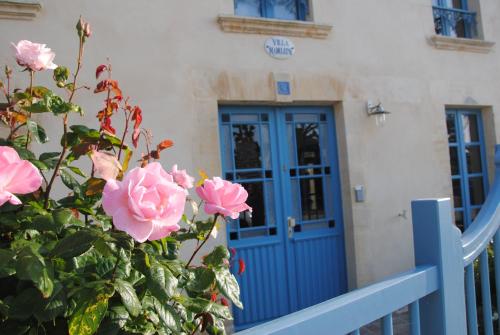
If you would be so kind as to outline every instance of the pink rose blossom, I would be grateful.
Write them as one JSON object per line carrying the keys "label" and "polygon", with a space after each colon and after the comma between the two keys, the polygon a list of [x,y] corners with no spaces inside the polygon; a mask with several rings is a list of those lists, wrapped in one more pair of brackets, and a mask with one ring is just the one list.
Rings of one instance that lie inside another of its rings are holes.
{"label": "pink rose blossom", "polygon": [[5,146],[0,146],[0,206],[9,201],[11,204],[18,205],[22,202],[13,194],[27,194],[35,191],[42,185],[42,177],[38,169],[31,163],[29,161],[20,159],[19,155],[13,148]]}
{"label": "pink rose blossom", "polygon": [[122,182],[112,179],[108,180],[103,190],[103,207],[106,213],[113,217],[113,223],[116,228],[126,232],[139,242],[143,242],[147,240],[156,240],[168,236],[172,232],[180,229],[178,223],[182,216],[186,200],[185,190],[175,183],[172,176],[165,171],[158,162],[154,162],[143,168],[133,168],[124,178]]}
{"label": "pink rose blossom", "polygon": [[95,150],[91,152],[91,158],[94,165],[95,173],[103,179],[107,181],[111,179],[116,179],[119,173],[122,169],[121,163],[117,160],[116,156],[108,153],[99,152]]}
{"label": "pink rose blossom", "polygon": [[238,219],[239,213],[248,210],[252,208],[245,203],[248,197],[247,191],[239,184],[229,182],[218,177],[214,177],[211,181],[210,179],[205,180],[203,186],[197,187],[196,191],[200,198],[205,201],[205,205],[204,209],[207,214],[220,214],[224,216],[228,216],[234,219]]}
{"label": "pink rose blossom", "polygon": [[50,50],[52,49],[47,48],[45,44],[34,43],[27,40],[21,40],[16,44],[12,43],[13,48],[17,54],[15,56],[18,64],[21,66],[25,66],[34,71],[41,71],[47,69],[54,69],[58,66],[52,62],[55,57],[55,53]]}
{"label": "pink rose blossom", "polygon": [[193,184],[195,179],[191,176],[187,174],[186,170],[178,170],[178,168],[177,164],[172,167],[172,171],[169,173],[173,176],[174,180],[177,184],[185,189],[193,188]]}

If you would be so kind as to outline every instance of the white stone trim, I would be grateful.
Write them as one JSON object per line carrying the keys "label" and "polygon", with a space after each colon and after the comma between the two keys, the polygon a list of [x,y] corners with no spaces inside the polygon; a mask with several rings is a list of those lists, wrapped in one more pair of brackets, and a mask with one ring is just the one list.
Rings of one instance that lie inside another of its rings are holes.
{"label": "white stone trim", "polygon": [[439,35],[434,35],[429,38],[429,43],[433,46],[438,49],[450,50],[471,52],[482,53],[488,53],[494,48],[495,42],[488,41],[476,39],[463,38],[459,38],[447,36]]}
{"label": "white stone trim", "polygon": [[219,15],[217,20],[220,26],[222,31],[228,32],[254,34],[277,35],[287,36],[306,37],[321,39],[327,38],[332,29],[331,25],[305,21],[280,20],[276,19],[249,17],[245,17],[233,15]]}
{"label": "white stone trim", "polygon": [[25,20],[33,20],[41,9],[42,8],[41,4],[37,1],[8,1],[0,0],[0,19]]}

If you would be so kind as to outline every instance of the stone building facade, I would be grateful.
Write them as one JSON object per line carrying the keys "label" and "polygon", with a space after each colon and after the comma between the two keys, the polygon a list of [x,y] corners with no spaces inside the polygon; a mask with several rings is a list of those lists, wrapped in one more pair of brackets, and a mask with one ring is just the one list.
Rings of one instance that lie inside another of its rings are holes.
{"label": "stone building facade", "polygon": [[[488,175],[492,175],[494,144],[499,141],[500,61],[496,46],[500,40],[500,2],[493,0],[452,1],[448,0],[380,0],[376,1],[314,0],[307,1],[267,0],[159,0],[135,1],[46,0],[42,1],[0,1],[0,63],[15,64],[9,44],[22,38],[45,43],[57,53],[55,63],[72,66],[76,42],[72,32],[79,14],[91,23],[94,33],[87,46],[82,82],[94,85],[93,69],[109,57],[121,86],[144,111],[145,124],[159,139],[172,138],[176,146],[161,160],[166,166],[176,163],[194,173],[202,167],[208,174],[261,180],[252,185],[254,206],[265,207],[242,225],[220,231],[217,242],[235,246],[247,259],[250,272],[281,272],[271,276],[253,274],[254,284],[244,283],[253,291],[276,280],[289,286],[274,298],[291,300],[290,304],[301,306],[300,298],[291,293],[319,277],[317,291],[339,279],[335,293],[358,287],[413,266],[412,228],[410,205],[411,199],[431,197],[454,197],[458,215],[471,219],[481,204],[481,188],[486,194]],[[309,230],[337,230],[337,244],[331,249],[328,240],[299,251],[289,239],[309,236]],[[86,111],[86,122],[93,124],[101,98],[83,92],[78,100]],[[297,140],[311,124],[323,129],[312,134],[326,140],[305,139],[309,146]],[[42,119],[52,138],[58,138],[59,129],[53,121]],[[266,237],[283,250],[256,247],[251,253],[243,250],[266,242]],[[321,185],[298,180],[294,179],[303,172],[317,177]],[[299,161],[294,172],[287,153],[291,142]],[[241,176],[237,170],[259,166],[261,175]],[[322,260],[308,270],[310,276],[296,274],[313,262],[308,257]],[[323,150],[330,152],[329,162],[314,161]],[[268,139],[245,134],[244,124]],[[265,233],[247,233],[253,228],[266,227]],[[50,82],[50,73],[40,74],[38,80]],[[271,316],[284,313],[282,309],[269,311]],[[367,113],[389,111],[384,117]],[[273,254],[284,255],[266,264]],[[262,162],[248,162],[256,154]],[[279,47],[273,51],[265,48],[273,44]],[[483,178],[481,186],[471,179]],[[266,316],[241,323],[265,320]],[[319,225],[305,227],[308,220]],[[17,84],[22,85],[21,75],[17,74]],[[466,164],[475,165],[464,173]],[[323,264],[329,264],[319,276]]]}

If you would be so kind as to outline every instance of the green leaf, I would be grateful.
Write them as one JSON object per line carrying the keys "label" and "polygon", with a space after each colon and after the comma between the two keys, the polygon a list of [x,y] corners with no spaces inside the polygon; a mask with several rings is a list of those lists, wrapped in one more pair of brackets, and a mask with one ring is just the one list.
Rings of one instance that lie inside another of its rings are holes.
{"label": "green leaf", "polygon": [[80,183],[65,169],[61,169],[60,172],[61,179],[64,184],[65,185],[75,193],[75,195],[80,196],[82,195],[82,191]]}
{"label": "green leaf", "polygon": [[168,328],[175,332],[180,331],[181,327],[181,323],[180,318],[175,309],[171,306],[165,303],[160,302],[156,297],[152,297],[153,306],[159,317],[163,325]]}
{"label": "green leaf", "polygon": [[31,163],[36,166],[39,170],[45,171],[49,169],[49,168],[45,163],[38,160],[31,160]]}
{"label": "green leaf", "polygon": [[22,280],[31,280],[43,295],[46,298],[51,295],[54,287],[53,280],[52,269],[46,264],[44,260],[39,254],[34,252],[31,248],[23,248],[17,257],[16,268],[17,277]]}
{"label": "green leaf", "polygon": [[66,296],[61,283],[56,282],[54,286],[54,291],[51,297],[47,299],[40,299],[39,303],[39,307],[36,309],[34,314],[38,321],[43,322],[49,321],[54,319],[65,312],[67,307],[67,303]]}
{"label": "green leaf", "polygon": [[50,169],[54,168],[59,158],[60,154],[60,152],[48,152],[40,155],[39,160],[40,161],[42,162]]}
{"label": "green leaf", "polygon": [[60,144],[61,142],[61,146],[64,146],[66,140],[66,142],[67,146],[72,147],[76,146],[79,142],[79,138],[77,134],[73,132],[68,132],[68,133],[62,136],[61,139]]}
{"label": "green leaf", "polygon": [[158,263],[156,263],[151,266],[147,275],[147,286],[153,295],[163,301],[167,301],[175,295],[177,287],[178,281],[176,277],[165,267]]}
{"label": "green leaf", "polygon": [[37,306],[40,294],[36,289],[32,288],[27,288],[16,295],[12,301],[9,305],[9,317],[13,319],[24,320],[30,317],[34,313]]}
{"label": "green leaf", "polygon": [[63,66],[58,66],[53,72],[53,78],[57,83],[61,83],[64,84],[67,80],[70,74],[70,72],[68,68]]}
{"label": "green leaf", "polygon": [[84,173],[77,167],[71,166],[66,167],[71,170],[74,173],[80,176],[85,178],[87,177],[85,173]]}
{"label": "green leaf", "polygon": [[117,335],[120,331],[120,329],[124,327],[127,322],[130,318],[129,314],[124,306],[115,306],[108,309],[108,314],[101,324],[97,333],[97,335]]}
{"label": "green leaf", "polygon": [[217,286],[222,294],[231,300],[238,308],[243,309],[243,306],[240,300],[240,289],[236,279],[233,274],[230,273],[229,269],[225,268],[222,268],[215,270],[216,280]]}
{"label": "green leaf", "polygon": [[27,127],[33,136],[34,139],[39,143],[46,143],[48,140],[48,138],[44,129],[44,128],[39,125],[35,122],[31,120],[27,120]]}
{"label": "green leaf", "polygon": [[88,134],[91,130],[91,129],[83,125],[74,125],[70,126],[70,128],[71,130],[79,135],[84,135]]}
{"label": "green leaf", "polygon": [[[29,160],[34,160],[36,159],[34,154],[29,150],[24,148],[24,147],[26,143],[26,136],[22,135],[13,140],[15,147],[14,148],[22,159]],[[17,143],[18,139],[20,140],[20,143]]]}
{"label": "green leaf", "polygon": [[219,267],[223,265],[224,265],[224,260],[228,260],[230,258],[230,254],[228,250],[225,246],[220,246],[219,244],[212,252],[205,256],[202,263],[208,266]]}
{"label": "green leaf", "polygon": [[192,271],[194,275],[194,279],[188,282],[187,289],[192,291],[201,292],[208,290],[215,280],[215,274],[212,269],[202,267],[198,267],[193,270]]}
{"label": "green leaf", "polygon": [[58,233],[62,230],[62,226],[55,222],[52,215],[39,215],[34,217],[32,222],[30,226],[29,227],[33,229],[35,229],[39,231],[53,231]]}
{"label": "green leaf", "polygon": [[41,113],[50,112],[50,110],[46,104],[42,101],[34,103],[30,106],[23,107],[23,109],[31,113]]}
{"label": "green leaf", "polygon": [[2,278],[7,277],[16,273],[14,255],[15,257],[15,254],[9,250],[5,249],[0,249],[0,278]]}
{"label": "green leaf", "polygon": [[108,305],[108,296],[101,294],[94,297],[87,297],[76,311],[71,317],[69,321],[69,335],[93,335],[97,330],[106,313]]}
{"label": "green leaf", "polygon": [[127,309],[130,314],[135,317],[138,316],[142,309],[141,304],[132,285],[128,282],[120,279],[115,279],[115,288],[120,295],[123,303]]}
{"label": "green leaf", "polygon": [[57,209],[53,211],[52,212],[52,216],[55,223],[60,226],[64,226],[70,224],[75,218],[73,215],[72,211],[68,209]]}
{"label": "green leaf", "polygon": [[230,311],[229,307],[215,303],[212,303],[212,304],[210,308],[210,313],[211,313],[217,317],[222,318],[226,320],[232,320],[233,318]]}
{"label": "green leaf", "polygon": [[35,122],[31,120],[27,120],[27,127],[33,136],[34,139],[39,143],[46,143],[48,140],[48,138],[44,129],[44,128],[39,125]]}
{"label": "green leaf", "polygon": [[58,242],[58,243],[50,253],[50,257],[58,257],[66,259],[76,257],[88,251],[92,246],[94,242],[98,237],[92,232],[88,230],[79,230],[73,234],[69,235]]}

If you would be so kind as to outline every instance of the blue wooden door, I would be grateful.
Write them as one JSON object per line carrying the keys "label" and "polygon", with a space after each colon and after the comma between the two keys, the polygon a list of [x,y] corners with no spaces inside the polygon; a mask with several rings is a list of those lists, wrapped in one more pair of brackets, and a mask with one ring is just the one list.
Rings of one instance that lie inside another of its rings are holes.
{"label": "blue wooden door", "polygon": [[455,223],[462,230],[466,229],[472,222],[479,212],[486,197],[488,181],[484,137],[482,119],[480,111],[476,110],[462,109],[447,109],[446,114],[450,159],[455,215]]}
{"label": "blue wooden door", "polygon": [[333,110],[325,107],[245,107],[223,106],[220,110],[220,127],[223,174],[225,178],[242,184],[249,192],[248,204],[253,207],[253,212],[244,214],[228,224],[228,245],[236,250],[236,259],[243,259],[246,264],[245,274],[236,276],[241,286],[244,310],[235,309],[235,325],[237,330],[249,327],[318,303],[338,295],[346,291],[345,260],[339,176]]}

